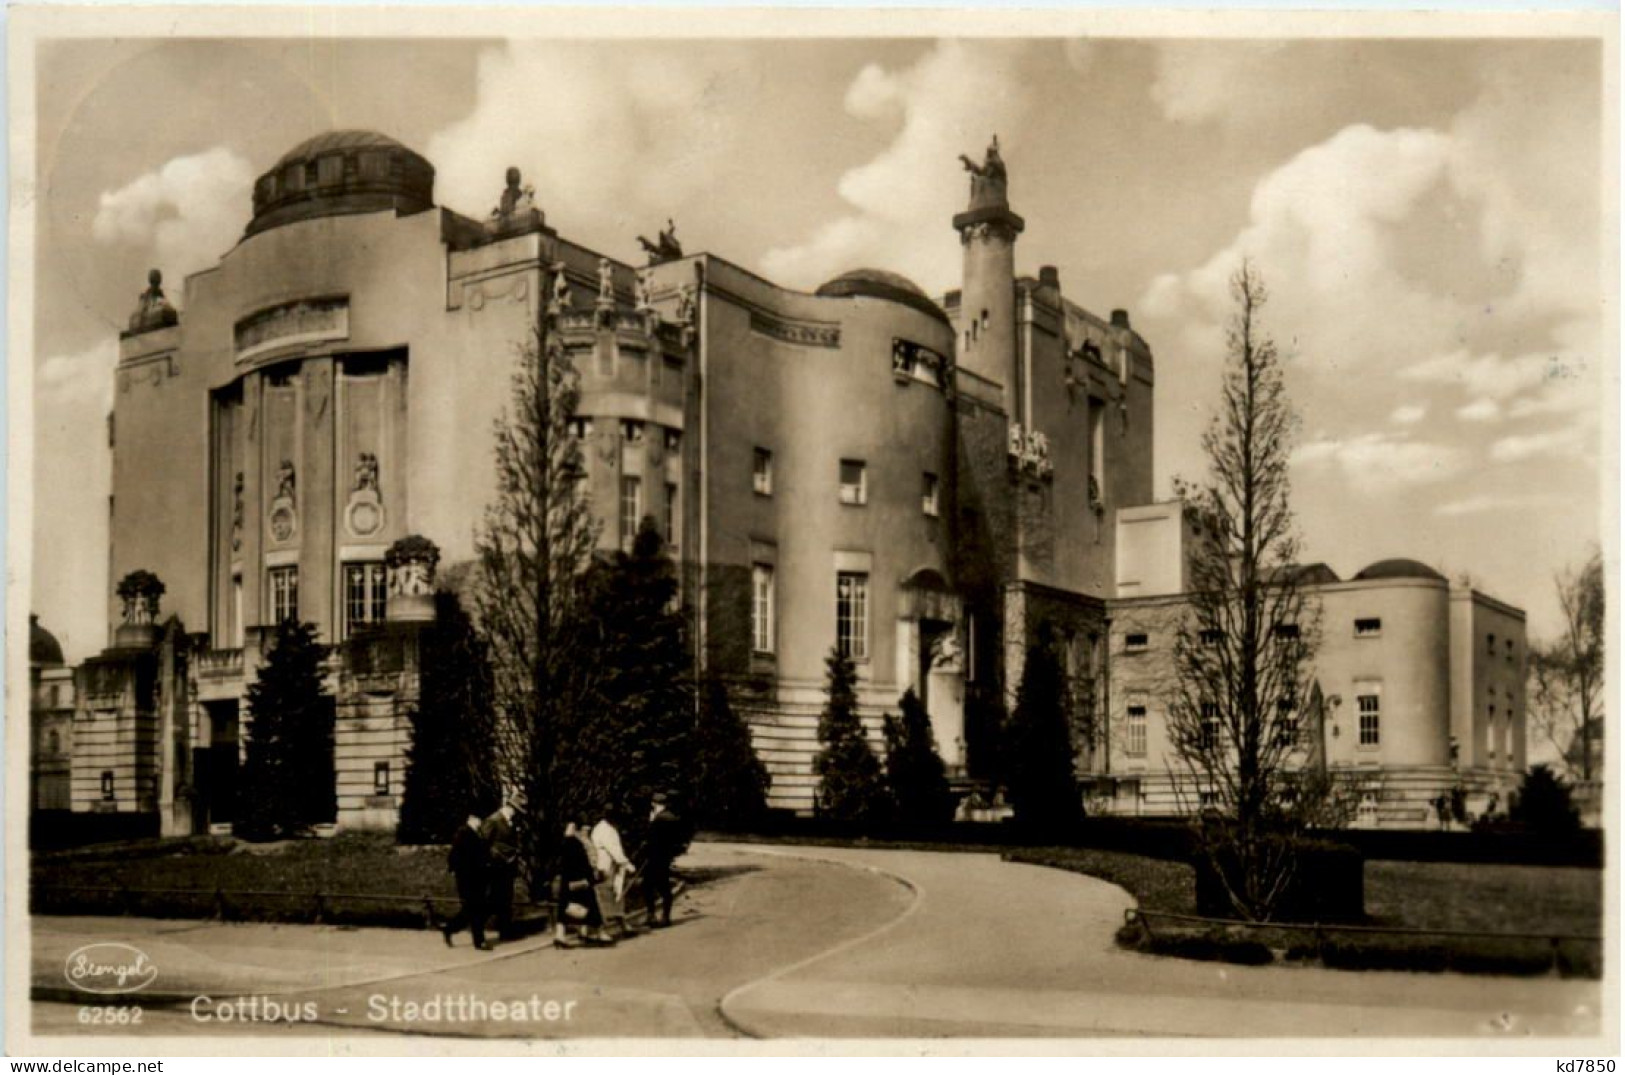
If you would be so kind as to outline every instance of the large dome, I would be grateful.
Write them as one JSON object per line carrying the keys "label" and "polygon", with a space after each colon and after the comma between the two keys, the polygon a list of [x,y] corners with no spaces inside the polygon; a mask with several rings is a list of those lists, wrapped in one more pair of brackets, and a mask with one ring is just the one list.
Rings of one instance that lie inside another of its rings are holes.
{"label": "large dome", "polygon": [[65,663],[61,646],[52,633],[39,625],[37,615],[30,614],[30,648],[29,659],[32,666],[60,666]]}
{"label": "large dome", "polygon": [[433,207],[434,169],[427,160],[393,138],[368,130],[335,130],[310,137],[283,155],[276,165],[257,179],[253,192],[254,216],[245,233],[251,235],[286,224],[322,217],[393,210],[398,214],[419,212]]}
{"label": "large dome", "polygon": [[844,273],[819,286],[815,294],[825,297],[842,297],[861,296],[881,299],[907,305],[947,324],[948,317],[919,286],[900,274],[873,268],[861,268]]}
{"label": "large dome", "polygon": [[1359,571],[1354,578],[1359,580],[1408,579],[1422,579],[1440,581],[1445,581],[1445,576],[1427,565],[1413,559],[1395,558],[1376,562]]}

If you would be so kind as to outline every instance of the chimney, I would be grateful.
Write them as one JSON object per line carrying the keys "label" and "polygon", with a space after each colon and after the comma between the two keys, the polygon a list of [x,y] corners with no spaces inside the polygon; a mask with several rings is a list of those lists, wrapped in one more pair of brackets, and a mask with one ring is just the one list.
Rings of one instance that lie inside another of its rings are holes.
{"label": "chimney", "polygon": [[1131,328],[1130,319],[1128,311],[1124,309],[1115,309],[1111,311],[1110,321],[1113,326],[1126,329]]}
{"label": "chimney", "polygon": [[1053,289],[1059,291],[1060,283],[1058,269],[1052,265],[1045,265],[1039,269],[1039,286]]}

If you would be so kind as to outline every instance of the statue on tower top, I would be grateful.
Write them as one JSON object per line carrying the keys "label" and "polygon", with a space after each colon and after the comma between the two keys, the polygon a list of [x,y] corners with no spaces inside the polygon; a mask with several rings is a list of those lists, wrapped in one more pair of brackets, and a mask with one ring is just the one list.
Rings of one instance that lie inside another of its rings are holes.
{"label": "statue on tower top", "polygon": [[997,135],[994,134],[986,151],[983,163],[979,165],[967,155],[961,154],[960,158],[966,170],[976,177],[1003,182],[1007,181],[1007,170],[999,151]]}

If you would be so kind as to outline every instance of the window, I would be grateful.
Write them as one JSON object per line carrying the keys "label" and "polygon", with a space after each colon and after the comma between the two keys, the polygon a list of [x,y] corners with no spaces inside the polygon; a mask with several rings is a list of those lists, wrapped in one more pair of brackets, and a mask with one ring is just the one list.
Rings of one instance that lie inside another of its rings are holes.
{"label": "window", "polygon": [[1217,704],[1209,702],[1202,702],[1200,713],[1200,725],[1199,748],[1204,751],[1214,751],[1218,749],[1220,737],[1220,723]]}
{"label": "window", "polygon": [[752,566],[752,651],[758,653],[771,655],[774,651],[775,582],[773,565],[758,563]]}
{"label": "window", "polygon": [[101,794],[103,801],[110,802],[115,801],[114,771],[105,769],[101,774]]}
{"label": "window", "polygon": [[667,454],[674,454],[680,452],[682,437],[681,431],[673,429],[666,429],[664,432],[664,449]]}
{"label": "window", "polygon": [[1496,725],[1496,707],[1490,703],[1487,714],[1489,739],[1488,754],[1489,759],[1493,761],[1497,755],[1496,746],[1499,736],[1499,732]]}
{"label": "window", "polygon": [[298,619],[298,568],[294,566],[271,568],[269,574],[271,601],[272,623],[278,623]]}
{"label": "window", "polygon": [[1515,662],[1515,645],[1513,640],[1509,638],[1505,640],[1506,658],[1509,664]]}
{"label": "window", "polygon": [[1300,743],[1301,731],[1298,708],[1294,698],[1281,698],[1277,704],[1276,736],[1280,745],[1287,748],[1295,747]]}
{"label": "window", "polygon": [[1125,754],[1130,757],[1144,757],[1146,753],[1146,733],[1147,713],[1146,706],[1142,704],[1130,704],[1127,708],[1127,720]]}
{"label": "window", "polygon": [[772,451],[759,447],[754,449],[752,480],[753,490],[756,494],[766,496],[772,495],[773,487],[773,466]]}
{"label": "window", "polygon": [[667,482],[665,486],[665,503],[664,538],[668,547],[675,548],[677,544],[677,530],[679,486],[675,483]]}
{"label": "window", "polygon": [[621,480],[620,499],[620,537],[622,548],[630,551],[642,515],[641,502],[641,478],[624,475]]}
{"label": "window", "polygon": [[583,440],[592,436],[593,430],[593,420],[589,417],[576,416],[569,419],[569,428],[571,436],[578,440]]}
{"label": "window", "polygon": [[837,646],[840,653],[855,660],[867,659],[867,602],[868,575],[863,573],[841,572],[837,574]]}
{"label": "window", "polygon": [[1380,743],[1380,718],[1381,714],[1380,693],[1369,687],[1370,693],[1362,693],[1357,696],[1358,730],[1358,742],[1360,747],[1374,747]]}
{"label": "window", "polygon": [[1275,638],[1283,640],[1298,640],[1301,636],[1299,625],[1295,623],[1284,623],[1273,626],[1272,633]]}
{"label": "window", "polygon": [[645,434],[645,423],[638,420],[622,420],[621,425],[622,437],[625,442],[632,444],[639,444],[644,442]]}
{"label": "window", "polygon": [[922,510],[925,515],[935,518],[939,516],[940,508],[939,498],[940,492],[940,483],[937,475],[928,472],[923,475]]}
{"label": "window", "polygon": [[374,769],[374,794],[380,796],[390,795],[390,764],[387,760],[375,762]]}
{"label": "window", "polygon": [[1380,618],[1359,618],[1354,621],[1354,629],[1355,637],[1360,638],[1381,636],[1382,622]]}
{"label": "window", "polygon": [[865,505],[867,498],[866,477],[866,466],[863,461],[841,460],[839,469],[840,479],[840,503],[851,505]]}
{"label": "window", "polygon": [[1149,644],[1148,633],[1127,633],[1124,638],[1125,652],[1140,652],[1146,650]]}
{"label": "window", "polygon": [[1225,635],[1221,629],[1209,628],[1203,629],[1199,632],[1199,638],[1202,645],[1209,646],[1217,646],[1223,642]]}
{"label": "window", "polygon": [[385,566],[382,562],[346,563],[343,570],[345,598],[345,635],[349,636],[356,627],[384,621],[386,604]]}
{"label": "window", "polygon": [[1218,810],[1220,805],[1218,792],[1214,791],[1201,791],[1199,800],[1201,810],[1205,812]]}

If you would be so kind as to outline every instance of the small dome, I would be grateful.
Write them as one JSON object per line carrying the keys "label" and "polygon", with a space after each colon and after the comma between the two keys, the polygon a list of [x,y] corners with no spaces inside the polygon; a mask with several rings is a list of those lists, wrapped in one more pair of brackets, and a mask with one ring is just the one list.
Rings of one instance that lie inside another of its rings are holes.
{"label": "small dome", "polygon": [[62,650],[58,641],[49,631],[39,625],[37,615],[30,613],[30,664],[36,666],[60,666],[65,663]]}
{"label": "small dome", "polygon": [[947,316],[920,287],[900,274],[874,268],[862,268],[843,273],[820,286],[815,293],[822,297],[844,297],[861,296],[881,299],[906,305],[948,324]]}
{"label": "small dome", "polygon": [[1357,580],[1401,579],[1406,578],[1446,581],[1444,576],[1429,566],[1413,559],[1395,558],[1375,562],[1354,575]]}
{"label": "small dome", "polygon": [[247,237],[286,224],[323,217],[394,210],[399,215],[432,209],[434,169],[426,159],[389,136],[366,130],[336,130],[310,137],[283,155],[275,166],[257,178],[253,193],[254,215],[245,233]]}

